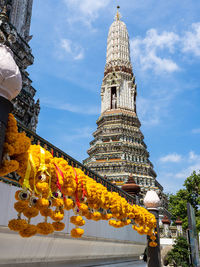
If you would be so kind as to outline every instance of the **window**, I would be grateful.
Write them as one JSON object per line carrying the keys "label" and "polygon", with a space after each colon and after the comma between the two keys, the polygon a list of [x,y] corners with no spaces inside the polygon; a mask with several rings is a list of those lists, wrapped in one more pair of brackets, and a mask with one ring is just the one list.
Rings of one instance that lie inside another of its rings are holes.
{"label": "window", "polygon": [[117,107],[117,98],[116,91],[116,87],[112,87],[111,90],[111,104],[110,102],[111,109],[116,109]]}

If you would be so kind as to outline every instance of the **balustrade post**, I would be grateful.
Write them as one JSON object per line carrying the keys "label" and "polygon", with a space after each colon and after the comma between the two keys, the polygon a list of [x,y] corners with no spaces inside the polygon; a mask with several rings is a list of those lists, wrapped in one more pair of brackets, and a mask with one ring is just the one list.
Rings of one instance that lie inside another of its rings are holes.
{"label": "balustrade post", "polygon": [[160,204],[160,200],[156,192],[154,191],[148,191],[144,199],[144,203],[150,213],[151,212],[155,217],[157,222],[155,231],[157,232],[155,241],[157,244],[157,246],[155,247],[150,247],[149,242],[150,244],[150,240],[151,239],[147,238],[148,245],[147,243],[147,266],[150,267],[161,267],[161,261],[160,246],[160,242],[159,223],[159,212],[158,207]]}
{"label": "balustrade post", "polygon": [[176,221],[175,222],[175,223],[177,227],[177,236],[182,236],[183,235],[182,222],[180,219],[180,217],[178,217]]}
{"label": "balustrade post", "polygon": [[165,215],[163,219],[162,220],[163,225],[164,229],[164,236],[167,238],[171,237],[170,236],[170,231],[169,227],[171,222],[170,221],[166,215]]}

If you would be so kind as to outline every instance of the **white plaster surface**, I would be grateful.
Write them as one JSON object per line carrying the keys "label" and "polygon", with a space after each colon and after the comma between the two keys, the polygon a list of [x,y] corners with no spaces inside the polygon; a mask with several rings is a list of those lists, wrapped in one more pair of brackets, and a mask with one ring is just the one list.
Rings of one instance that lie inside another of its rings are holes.
{"label": "white plaster surface", "polygon": [[17,96],[21,90],[22,86],[22,80],[21,75],[19,69],[14,60],[12,51],[7,46],[0,44],[0,96],[2,96],[8,99],[9,100],[11,100]]}
{"label": "white plaster surface", "polygon": [[[64,221],[66,226],[63,232],[53,234],[49,236],[43,236],[39,235],[29,238],[22,238],[16,233],[9,230],[7,226],[9,220],[18,216],[13,207],[14,201],[14,194],[17,189],[13,186],[2,183],[0,183],[0,264],[14,264],[29,262],[51,262],[72,260],[95,259],[115,258],[137,257],[142,254],[146,245],[146,237],[138,234],[129,226],[120,229],[116,229],[109,226],[107,221],[98,221],[100,222],[87,221],[84,227],[85,231],[84,237],[80,239],[75,239],[71,238],[69,233],[73,227],[69,221],[70,216],[73,212],[66,212]],[[38,217],[31,221],[35,223],[43,221],[43,217]]]}
{"label": "white plaster surface", "polygon": [[174,244],[174,239],[170,238],[161,238],[160,240],[160,244],[162,247],[172,245]]}

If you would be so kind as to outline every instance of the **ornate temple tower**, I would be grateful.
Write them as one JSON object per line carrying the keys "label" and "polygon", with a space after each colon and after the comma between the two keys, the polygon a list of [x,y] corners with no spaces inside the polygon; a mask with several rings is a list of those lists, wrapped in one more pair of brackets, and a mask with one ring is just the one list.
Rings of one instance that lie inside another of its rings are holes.
{"label": "ornate temple tower", "polygon": [[91,143],[88,151],[89,157],[84,162],[84,164],[101,175],[120,186],[126,182],[131,172],[135,181],[141,188],[142,196],[150,188],[158,191],[158,193],[162,191],[162,187],[156,180],[156,174],[149,159],[149,155],[146,144],[144,142],[144,137],[140,129],[141,124],[138,118],[136,110],[136,106],[137,86],[135,82],[135,77],[133,73],[130,57],[129,35],[125,23],[119,19],[122,19],[118,10],[116,16],[109,30],[107,42],[107,55],[103,81],[101,89],[101,114],[97,122],[97,130],[93,133],[94,139]]}
{"label": "ornate temple tower", "polygon": [[31,130],[36,131],[38,121],[38,117],[40,110],[40,106],[39,99],[35,102],[34,98],[36,91],[32,86],[32,82],[27,71],[27,67],[33,64],[34,60],[31,49],[28,43],[33,36],[29,36],[32,10],[32,6],[33,0],[0,0],[0,43],[4,44],[11,48],[13,52],[15,60],[20,69],[22,76],[23,81],[23,85],[21,93],[13,100],[14,108],[14,114],[17,120],[25,126]]}

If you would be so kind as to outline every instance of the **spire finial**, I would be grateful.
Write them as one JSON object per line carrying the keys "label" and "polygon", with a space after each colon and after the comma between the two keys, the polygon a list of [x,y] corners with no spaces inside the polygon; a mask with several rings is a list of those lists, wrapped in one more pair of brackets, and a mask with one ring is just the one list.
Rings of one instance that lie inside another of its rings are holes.
{"label": "spire finial", "polygon": [[117,13],[115,17],[115,20],[119,21],[121,19],[121,15],[119,11],[120,7],[118,4],[117,9]]}

